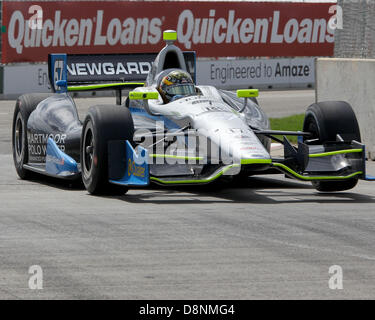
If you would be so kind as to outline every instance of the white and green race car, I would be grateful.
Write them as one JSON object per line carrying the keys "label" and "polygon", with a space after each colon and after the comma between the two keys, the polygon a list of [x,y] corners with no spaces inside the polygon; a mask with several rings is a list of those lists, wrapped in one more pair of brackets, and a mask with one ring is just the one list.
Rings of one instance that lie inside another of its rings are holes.
{"label": "white and green race car", "polygon": [[[26,179],[33,172],[64,179],[81,179],[89,193],[124,193],[130,188],[147,186],[150,182],[167,185],[202,184],[212,182],[224,176],[243,176],[281,173],[295,179],[311,182],[318,191],[339,191],[353,188],[360,179],[374,180],[366,174],[365,147],[361,142],[360,132],[356,117],[350,105],[342,101],[331,101],[312,104],[307,109],[302,131],[295,132],[270,130],[268,118],[258,104],[256,97],[259,91],[252,89],[240,90],[236,92],[221,90],[211,86],[195,85],[195,53],[182,51],[172,43],[176,40],[176,32],[167,31],[163,34],[167,44],[158,54],[82,55],[51,54],[49,58],[50,78],[55,94],[25,94],[18,98],[15,109],[13,124],[13,152],[15,166],[20,177]],[[117,102],[112,105],[95,105],[90,108],[83,122],[79,118],[75,104],[68,92],[88,90],[117,90]],[[175,87],[175,98],[167,102],[160,91],[161,82],[174,72],[188,74],[193,83],[182,83],[188,91]],[[271,139],[284,145],[284,158],[272,158],[270,152]],[[286,137],[293,135],[298,136],[298,145],[292,145]],[[133,88],[122,103],[121,90]],[[284,135],[283,140],[277,139],[276,135]]]}

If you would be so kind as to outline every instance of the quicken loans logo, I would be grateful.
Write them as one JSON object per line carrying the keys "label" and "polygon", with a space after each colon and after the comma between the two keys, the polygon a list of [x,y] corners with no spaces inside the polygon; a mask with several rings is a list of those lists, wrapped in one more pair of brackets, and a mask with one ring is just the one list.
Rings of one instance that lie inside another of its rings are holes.
{"label": "quicken loans logo", "polygon": [[27,18],[25,19],[22,12],[17,10],[12,13],[8,28],[8,40],[11,47],[16,49],[17,53],[21,54],[24,48],[35,47],[77,46],[104,45],[108,45],[112,46],[117,45],[148,44],[155,44],[159,42],[161,38],[161,28],[162,22],[160,18],[128,18],[121,20],[118,18],[113,18],[105,26],[104,21],[104,10],[98,10],[95,18],[83,18],[79,20],[74,18],[62,18],[62,12],[59,10],[55,11],[54,19],[37,20],[40,28],[30,28]]}
{"label": "quicken loans logo", "polygon": [[334,42],[334,30],[331,29],[326,19],[315,19],[305,18],[301,19],[292,18],[283,23],[279,22],[284,20],[279,11],[274,11],[272,16],[268,17],[253,19],[249,17],[244,19],[236,17],[236,10],[229,10],[227,17],[215,18],[216,12],[210,9],[208,18],[196,18],[191,10],[184,10],[179,16],[177,32],[179,42],[183,43],[186,48],[190,49],[192,44],[225,43],[240,43],[244,44],[251,43],[284,43],[288,44],[296,42],[299,43],[322,43],[326,42],[330,43]]}

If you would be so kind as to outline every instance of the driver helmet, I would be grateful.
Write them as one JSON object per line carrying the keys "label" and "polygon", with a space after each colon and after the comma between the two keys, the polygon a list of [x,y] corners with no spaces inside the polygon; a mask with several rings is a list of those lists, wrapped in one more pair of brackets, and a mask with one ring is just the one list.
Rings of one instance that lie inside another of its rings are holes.
{"label": "driver helmet", "polygon": [[162,78],[158,86],[158,90],[163,99],[164,103],[168,103],[172,101],[176,100],[185,96],[195,94],[195,87],[193,81],[191,77],[187,72],[180,70],[173,70]]}

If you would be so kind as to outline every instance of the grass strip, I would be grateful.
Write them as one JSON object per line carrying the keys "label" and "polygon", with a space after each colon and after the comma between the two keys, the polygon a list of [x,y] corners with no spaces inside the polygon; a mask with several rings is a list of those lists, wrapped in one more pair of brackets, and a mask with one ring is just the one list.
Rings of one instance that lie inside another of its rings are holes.
{"label": "grass strip", "polygon": [[[272,130],[299,131],[302,131],[305,114],[296,114],[298,115],[287,116],[289,117],[277,118],[269,118],[271,127]],[[293,143],[297,143],[297,136],[287,136],[288,140],[292,142]],[[282,136],[274,136],[280,139],[283,139]]]}

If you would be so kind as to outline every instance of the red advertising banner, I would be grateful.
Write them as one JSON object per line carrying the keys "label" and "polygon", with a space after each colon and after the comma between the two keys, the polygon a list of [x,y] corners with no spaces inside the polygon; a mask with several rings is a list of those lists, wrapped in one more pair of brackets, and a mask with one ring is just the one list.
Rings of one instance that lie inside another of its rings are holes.
{"label": "red advertising banner", "polygon": [[330,29],[328,22],[331,17],[329,11],[330,3],[254,2],[236,2],[192,1],[186,2],[170,1],[80,1],[5,1],[3,4],[2,63],[47,61],[47,53],[121,53],[158,52],[164,44],[162,38],[162,31],[169,29],[177,30],[178,36],[177,44],[183,50],[195,50],[198,57],[217,57],[234,56],[238,57],[313,56],[333,56],[334,40],[334,30]]}

